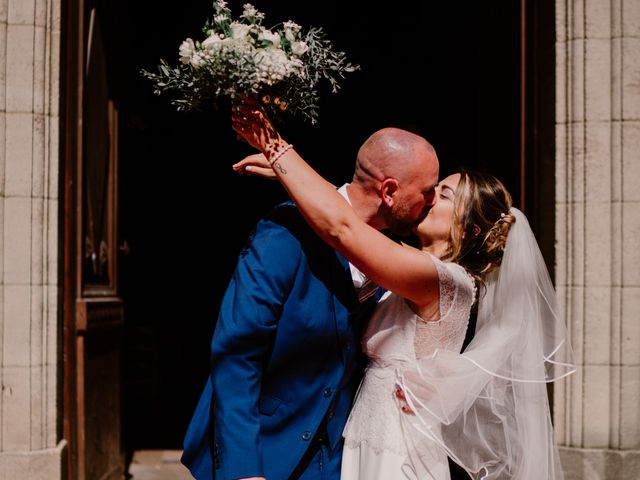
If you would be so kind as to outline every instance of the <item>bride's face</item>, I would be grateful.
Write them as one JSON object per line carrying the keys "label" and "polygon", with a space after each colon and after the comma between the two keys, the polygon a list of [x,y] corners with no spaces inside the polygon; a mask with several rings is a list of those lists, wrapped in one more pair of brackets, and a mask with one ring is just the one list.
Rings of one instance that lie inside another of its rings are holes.
{"label": "bride's face", "polygon": [[415,232],[420,239],[423,245],[428,245],[438,241],[450,241],[452,227],[454,220],[454,203],[456,195],[456,191],[460,178],[460,174],[456,173],[447,177],[438,183],[436,187],[436,199],[435,203],[423,221],[416,227]]}

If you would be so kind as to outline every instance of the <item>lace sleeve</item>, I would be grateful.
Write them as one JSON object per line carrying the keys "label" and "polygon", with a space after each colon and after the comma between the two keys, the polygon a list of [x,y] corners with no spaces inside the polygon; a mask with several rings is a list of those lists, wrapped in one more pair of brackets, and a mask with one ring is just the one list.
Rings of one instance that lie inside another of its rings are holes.
{"label": "lace sleeve", "polygon": [[458,353],[462,347],[469,319],[470,310],[475,298],[475,286],[472,277],[459,265],[452,263],[445,263],[432,256],[438,273],[440,289],[439,306],[440,313],[438,321],[417,321],[414,342],[414,348],[417,360],[431,355],[438,349],[450,350]]}
{"label": "lace sleeve", "polygon": [[455,263],[443,262],[434,257],[434,261],[438,273],[440,284],[440,318],[447,317],[454,313],[453,310],[461,308],[463,309],[470,308],[475,300],[475,284],[473,278],[466,271],[463,267]]}

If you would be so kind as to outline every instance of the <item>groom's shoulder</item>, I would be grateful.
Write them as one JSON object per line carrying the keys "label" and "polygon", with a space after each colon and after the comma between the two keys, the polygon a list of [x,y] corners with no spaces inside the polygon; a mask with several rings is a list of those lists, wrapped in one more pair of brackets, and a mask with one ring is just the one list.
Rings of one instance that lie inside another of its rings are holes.
{"label": "groom's shoulder", "polygon": [[305,220],[295,203],[291,201],[286,201],[276,206],[263,217],[259,224],[270,228],[283,229],[287,231],[301,243],[306,244],[310,242],[322,242]]}
{"label": "groom's shoulder", "polygon": [[286,201],[277,205],[262,218],[261,222],[265,222],[272,223],[287,229],[298,228],[303,225],[307,225],[305,221],[296,205],[291,201]]}
{"label": "groom's shoulder", "polygon": [[290,200],[287,200],[277,205],[270,210],[264,217],[265,220],[269,220],[273,218],[277,218],[286,217],[294,215],[300,216],[300,212],[294,202]]}

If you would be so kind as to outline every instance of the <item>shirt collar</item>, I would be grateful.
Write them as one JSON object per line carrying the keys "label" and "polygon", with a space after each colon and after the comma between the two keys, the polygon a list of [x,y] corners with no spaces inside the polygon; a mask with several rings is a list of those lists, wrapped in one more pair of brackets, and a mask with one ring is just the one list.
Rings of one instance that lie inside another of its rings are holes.
{"label": "shirt collar", "polygon": [[351,185],[348,183],[346,183],[343,185],[337,190],[349,204],[351,206],[353,206],[348,195],[347,189],[348,185]]}

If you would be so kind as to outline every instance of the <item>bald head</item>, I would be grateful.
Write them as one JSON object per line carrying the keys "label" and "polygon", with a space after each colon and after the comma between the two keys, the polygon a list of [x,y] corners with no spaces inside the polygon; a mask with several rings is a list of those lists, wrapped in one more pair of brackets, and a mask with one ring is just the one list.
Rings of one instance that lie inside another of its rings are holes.
{"label": "bald head", "polygon": [[404,182],[413,177],[416,171],[422,168],[433,170],[438,168],[438,160],[434,149],[430,143],[422,137],[402,129],[394,128],[384,128],[371,135],[360,148],[357,158],[353,182],[359,184],[364,187],[381,182],[386,178],[396,178],[399,182]]}
{"label": "bald head", "polygon": [[386,128],[376,132],[368,138],[359,150],[351,189],[349,193],[352,204],[361,217],[368,219],[368,223],[378,229],[387,228],[401,235],[408,234],[427,214],[430,207],[433,203],[439,170],[438,160],[434,149],[429,142],[422,137],[407,131],[395,128]]}

